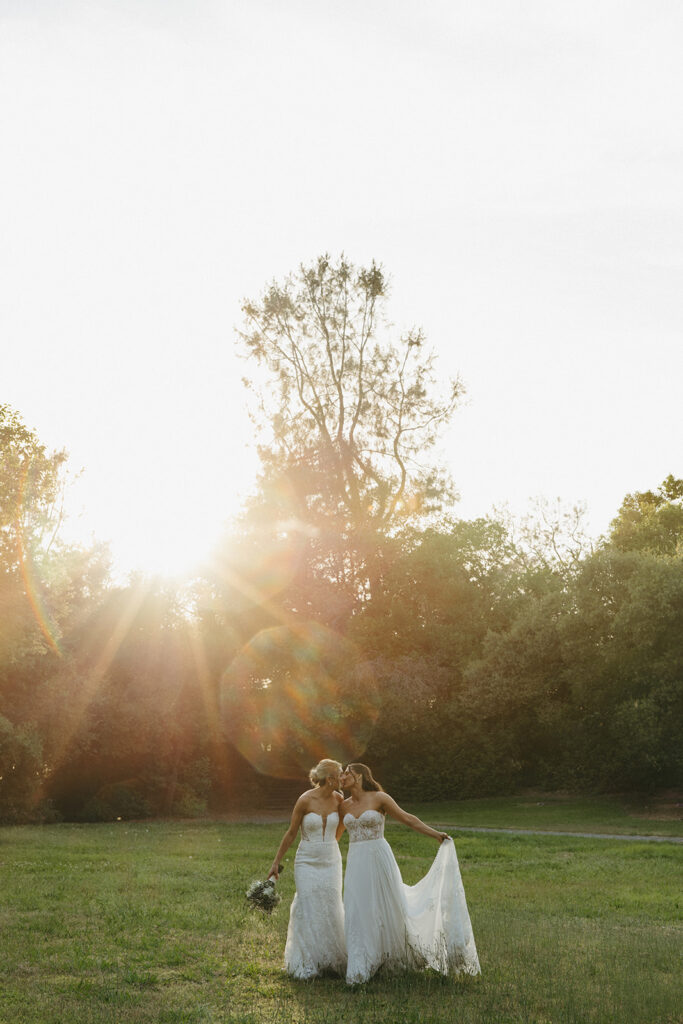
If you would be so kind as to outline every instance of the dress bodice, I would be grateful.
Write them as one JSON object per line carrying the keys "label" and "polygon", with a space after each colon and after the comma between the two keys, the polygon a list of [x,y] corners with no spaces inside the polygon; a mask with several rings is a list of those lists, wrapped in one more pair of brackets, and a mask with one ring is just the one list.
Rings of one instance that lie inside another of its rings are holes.
{"label": "dress bodice", "polygon": [[332,811],[325,818],[316,812],[308,812],[304,814],[301,823],[301,833],[303,841],[312,842],[330,842],[334,843],[336,839],[336,830],[338,822],[338,812]]}
{"label": "dress bodice", "polygon": [[373,840],[383,838],[385,817],[380,811],[369,809],[362,812],[357,818],[352,813],[347,813],[344,818],[344,822],[349,834],[349,843],[360,841]]}

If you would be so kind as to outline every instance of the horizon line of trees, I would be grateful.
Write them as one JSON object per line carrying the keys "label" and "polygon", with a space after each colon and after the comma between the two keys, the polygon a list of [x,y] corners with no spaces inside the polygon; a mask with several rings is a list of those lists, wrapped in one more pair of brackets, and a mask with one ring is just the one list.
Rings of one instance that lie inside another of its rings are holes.
{"label": "horizon line of trees", "polygon": [[383,315],[389,287],[382,268],[322,257],[245,304],[241,338],[250,366],[262,468],[258,491],[244,511],[236,537],[224,538],[201,575],[177,588],[138,577],[125,587],[112,583],[105,549],[68,547],[59,540],[64,452],[50,453],[10,406],[0,404],[0,821],[94,820],[201,813],[277,801],[322,756],[367,761],[398,798],[460,798],[507,793],[527,787],[581,791],[641,791],[681,786],[683,703],[683,480],[671,475],[655,490],[627,494],[606,537],[593,544],[582,529],[581,511],[543,504],[522,523],[499,513],[468,521],[453,517],[453,484],[433,461],[436,439],[464,393],[460,380],[441,385],[421,331],[397,338]]}

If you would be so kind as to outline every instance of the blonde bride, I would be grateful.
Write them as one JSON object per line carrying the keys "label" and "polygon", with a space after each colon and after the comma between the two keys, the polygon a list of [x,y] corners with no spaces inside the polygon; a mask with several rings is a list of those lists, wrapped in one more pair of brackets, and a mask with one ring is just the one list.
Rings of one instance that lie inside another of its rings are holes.
{"label": "blonde bride", "polygon": [[343,799],[339,789],[342,764],[325,758],[308,774],[312,787],[299,797],[293,809],[290,824],[279,846],[268,876],[278,879],[281,859],[300,831],[302,836],[295,857],[294,872],[296,891],[291,907],[285,950],[285,967],[288,973],[297,979],[309,979],[329,970],[342,976],[346,969],[346,954],[342,897],[342,862],[336,835],[339,822],[339,809]]}

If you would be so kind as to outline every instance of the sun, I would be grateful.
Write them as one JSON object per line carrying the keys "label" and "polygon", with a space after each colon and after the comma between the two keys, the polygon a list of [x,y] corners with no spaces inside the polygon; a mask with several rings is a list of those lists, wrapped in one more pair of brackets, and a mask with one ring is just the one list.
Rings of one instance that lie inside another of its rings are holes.
{"label": "sun", "polygon": [[219,480],[207,473],[201,480],[178,476],[171,484],[168,477],[151,478],[147,481],[136,480],[136,486],[116,491],[103,491],[99,494],[91,487],[87,494],[87,505],[82,506],[79,514],[68,517],[63,533],[65,541],[87,546],[98,541],[108,545],[111,556],[113,577],[123,581],[132,573],[175,580],[187,579],[201,572],[221,539],[234,530],[233,524],[254,481],[245,472],[239,481],[236,474]]}
{"label": "sun", "polygon": [[140,572],[147,576],[161,577],[173,580],[184,579],[196,575],[209,558],[212,549],[220,538],[221,523],[201,524],[185,520],[181,522],[158,521],[154,524],[138,524],[138,529],[130,531],[111,541],[112,554],[115,567]]}

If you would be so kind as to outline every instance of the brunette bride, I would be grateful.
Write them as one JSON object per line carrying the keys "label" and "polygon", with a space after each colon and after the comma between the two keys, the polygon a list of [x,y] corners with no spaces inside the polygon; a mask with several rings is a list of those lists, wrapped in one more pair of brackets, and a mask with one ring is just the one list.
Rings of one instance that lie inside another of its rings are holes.
{"label": "brunette bride", "polygon": [[291,906],[284,958],[286,971],[297,979],[309,979],[329,970],[342,975],[346,969],[346,957],[342,895],[342,862],[336,835],[339,822],[339,808],[343,799],[339,791],[341,763],[327,759],[322,761],[308,774],[313,788],[300,795],[294,807],[290,824],[280,844],[268,876],[278,879],[281,859],[301,829],[301,838],[295,858],[294,873],[296,892]]}
{"label": "brunette bride", "polygon": [[[451,837],[428,826],[417,817],[402,810],[373,778],[370,769],[361,763],[347,765],[342,777],[342,786],[350,795],[341,806],[343,817],[336,832],[339,838],[345,826],[349,833],[349,846],[344,884],[345,933],[348,961],[346,979],[349,984],[365,982],[380,968],[399,970],[430,967],[444,974],[478,974],[480,970],[454,844]],[[440,846],[429,872],[413,887],[404,884],[391,848],[383,836],[385,818],[387,814],[418,832],[438,840]]]}

